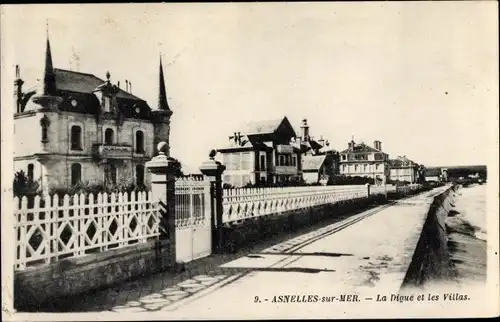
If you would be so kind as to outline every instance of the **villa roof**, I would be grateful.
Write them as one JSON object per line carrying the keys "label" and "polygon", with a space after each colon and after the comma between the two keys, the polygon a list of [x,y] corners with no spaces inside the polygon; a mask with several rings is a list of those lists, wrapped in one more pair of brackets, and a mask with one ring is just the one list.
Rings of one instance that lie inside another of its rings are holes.
{"label": "villa roof", "polygon": [[349,148],[342,151],[340,152],[342,153],[346,153],[350,152],[355,153],[366,153],[381,152],[381,151],[365,144],[366,143],[362,143],[358,144],[355,144],[353,150],[349,149]]}
{"label": "villa roof", "polygon": [[282,127],[287,129],[292,136],[296,136],[295,132],[287,117],[285,117],[278,119],[269,120],[265,120],[250,122],[243,126],[240,131],[241,134],[250,135],[259,135],[272,134],[276,132]]}
{"label": "villa roof", "polygon": [[397,159],[393,159],[389,160],[389,163],[392,168],[412,167],[417,166],[417,164],[413,161],[404,156],[402,157],[398,157]]}
{"label": "villa roof", "polygon": [[[65,91],[88,94],[90,94],[99,86],[106,82],[105,81],[92,74],[84,73],[73,71],[55,68],[54,70],[56,78],[56,86],[58,90]],[[116,96],[119,98],[143,101],[143,100],[131,94],[120,89]]]}

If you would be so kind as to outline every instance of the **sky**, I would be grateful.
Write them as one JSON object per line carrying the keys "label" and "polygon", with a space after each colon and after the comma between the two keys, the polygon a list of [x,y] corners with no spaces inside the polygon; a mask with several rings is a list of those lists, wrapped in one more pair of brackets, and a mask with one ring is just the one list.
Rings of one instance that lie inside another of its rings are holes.
{"label": "sky", "polygon": [[301,119],[307,117],[312,137],[328,139],[335,149],[344,150],[351,137],[371,145],[375,139],[382,141],[382,149],[393,157],[404,155],[427,166],[486,164],[491,156],[498,153],[498,38],[497,3],[493,1],[464,2],[397,2],[168,4],[28,5],[2,6],[2,79],[13,80],[15,64],[19,64],[22,77],[27,80],[39,77],[43,65],[47,20],[48,22],[54,67],[91,73],[104,79],[106,71],[110,71],[112,82],[131,80],[133,94],[146,100],[153,109],[157,106],[159,56],[162,55],[169,105],[173,111],[171,133],[171,155],[181,161],[186,173],[197,172],[211,149],[226,145],[229,136],[247,122],[288,117],[298,133]]}

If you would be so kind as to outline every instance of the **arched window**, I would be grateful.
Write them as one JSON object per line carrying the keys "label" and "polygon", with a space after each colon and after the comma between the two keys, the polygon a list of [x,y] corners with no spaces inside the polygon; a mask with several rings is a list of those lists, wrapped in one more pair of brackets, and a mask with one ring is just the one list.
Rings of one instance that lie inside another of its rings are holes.
{"label": "arched window", "polygon": [[28,167],[28,180],[29,182],[33,182],[34,178],[34,166],[33,164],[29,164]]}
{"label": "arched window", "polygon": [[136,185],[139,186],[140,186],[144,185],[144,166],[142,165],[137,165],[136,168]]}
{"label": "arched window", "polygon": [[82,131],[80,126],[75,125],[71,127],[71,149],[74,150],[82,150]]}
{"label": "arched window", "polygon": [[117,180],[117,170],[115,165],[113,164],[107,164],[105,170],[105,183],[109,185],[110,184],[116,184]]}
{"label": "arched window", "polygon": [[113,140],[114,132],[111,128],[109,128],[105,130],[105,138],[104,143],[107,145],[111,145],[113,144]]}
{"label": "arched window", "polygon": [[42,129],[42,143],[47,143],[48,141],[48,128],[50,124],[50,121],[46,115],[44,115],[44,117],[40,120],[40,124]]}
{"label": "arched window", "polygon": [[73,163],[71,167],[71,185],[73,186],[81,182],[81,164],[77,163]]}
{"label": "arched window", "polygon": [[137,130],[135,139],[136,141],[136,153],[144,153],[144,134],[142,131],[138,131]]}

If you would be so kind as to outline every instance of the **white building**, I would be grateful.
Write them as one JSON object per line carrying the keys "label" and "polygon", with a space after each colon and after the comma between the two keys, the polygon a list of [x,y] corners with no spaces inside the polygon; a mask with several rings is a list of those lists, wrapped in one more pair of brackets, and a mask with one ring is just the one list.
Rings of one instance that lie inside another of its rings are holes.
{"label": "white building", "polygon": [[389,155],[382,151],[382,143],[379,141],[374,141],[374,148],[363,143],[357,144],[352,139],[348,144],[348,148],[340,152],[340,174],[347,176],[355,176],[372,178],[378,181],[386,182],[390,174],[389,159]]}
{"label": "white building", "polygon": [[390,180],[395,181],[413,183],[417,182],[419,175],[419,165],[415,162],[409,159],[405,156],[398,156],[396,159],[390,160]]}

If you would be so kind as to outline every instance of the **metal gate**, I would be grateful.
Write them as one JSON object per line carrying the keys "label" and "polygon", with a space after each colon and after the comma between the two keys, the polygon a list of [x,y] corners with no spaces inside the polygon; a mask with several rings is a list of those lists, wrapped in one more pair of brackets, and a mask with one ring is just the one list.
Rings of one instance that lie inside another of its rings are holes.
{"label": "metal gate", "polygon": [[212,251],[211,222],[210,218],[211,214],[210,195],[210,181],[204,176],[190,176],[176,179],[175,192],[176,256],[177,261],[182,262],[187,262],[204,257],[209,256]]}

